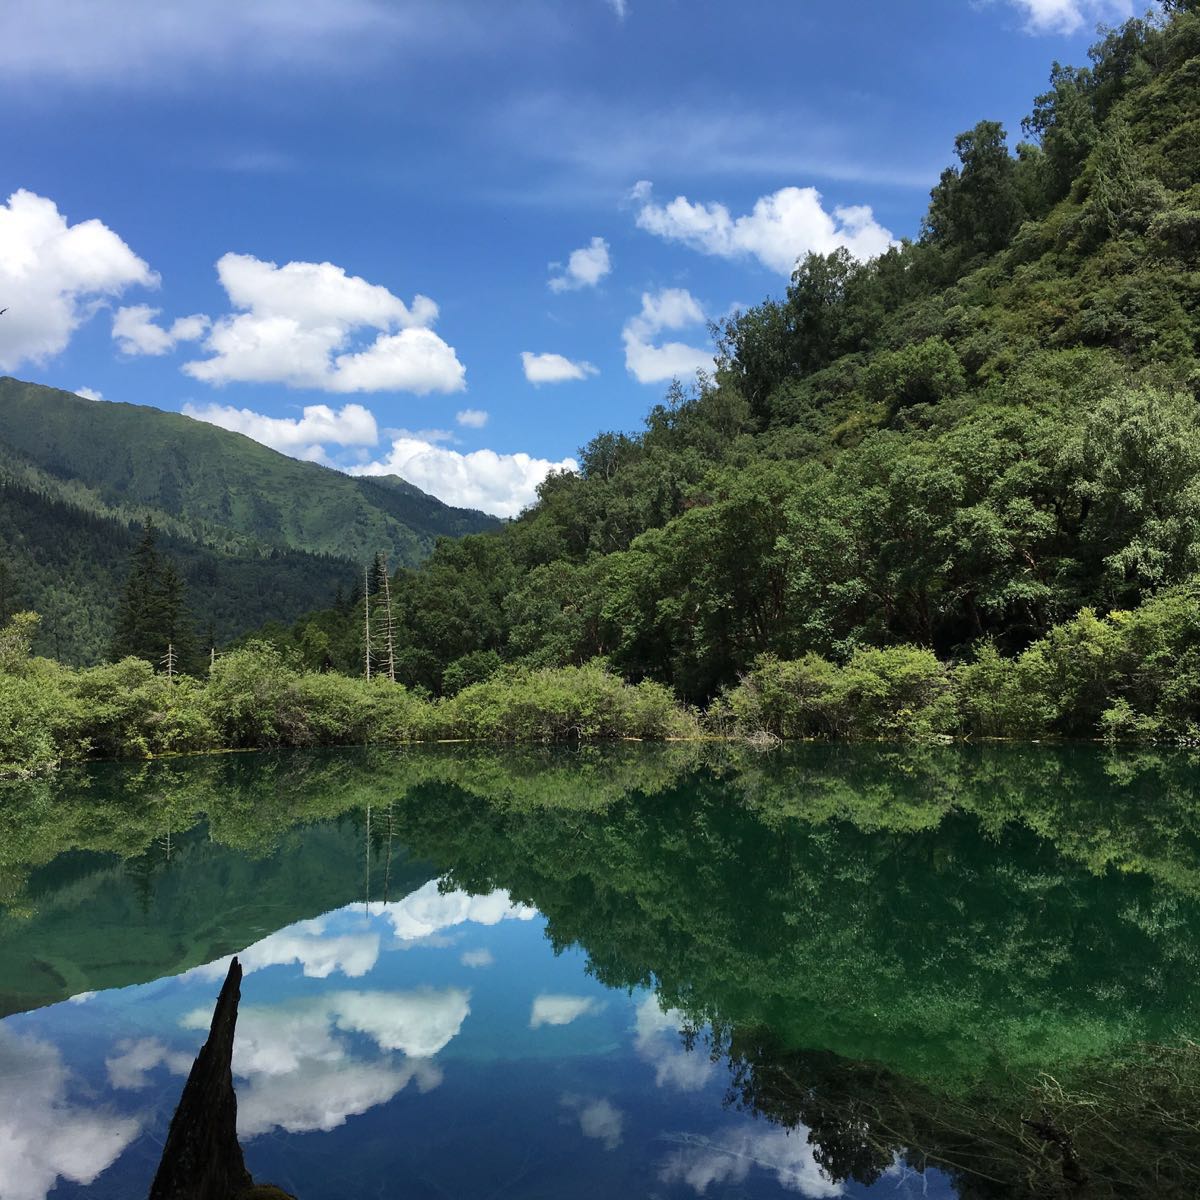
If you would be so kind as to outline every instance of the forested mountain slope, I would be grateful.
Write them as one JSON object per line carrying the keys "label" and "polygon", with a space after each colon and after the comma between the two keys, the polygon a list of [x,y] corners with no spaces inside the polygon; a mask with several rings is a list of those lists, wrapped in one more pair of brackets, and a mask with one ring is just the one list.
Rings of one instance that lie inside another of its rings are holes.
{"label": "forested mountain slope", "polygon": [[[549,477],[536,507],[502,531],[441,545],[428,563],[396,579],[402,680],[447,693],[508,661],[547,666],[602,657],[626,677],[659,679],[693,701],[709,698],[764,655],[845,660],[860,647],[915,643],[949,659],[970,660],[985,643],[1015,654],[1088,606],[1104,613],[1130,608],[1167,587],[1193,589],[1200,560],[1200,19],[1195,0],[1179,0],[1105,34],[1085,68],[1055,66],[1014,150],[1000,125],[985,120],[956,139],[956,162],[937,183],[919,236],[864,264],[841,252],[801,260],[786,293],[730,318],[719,332],[717,371],[691,388],[675,386],[638,434],[602,433],[581,451],[581,473]],[[360,662],[359,618],[327,611],[302,622],[284,639],[300,645],[314,626],[346,671]]]}
{"label": "forested mountain slope", "polygon": [[161,549],[178,564],[201,635],[211,626],[219,642],[269,620],[289,620],[331,599],[339,585],[349,593],[364,564],[382,550],[397,564],[414,565],[429,555],[437,538],[484,530],[499,523],[482,513],[452,508],[412,487],[355,478],[279,454],[243,436],[177,414],[139,406],[91,401],[64,392],[4,377],[0,387],[0,617],[27,606],[43,614],[39,649],[69,662],[94,662],[106,653],[119,592],[142,524],[149,518],[160,531]]}

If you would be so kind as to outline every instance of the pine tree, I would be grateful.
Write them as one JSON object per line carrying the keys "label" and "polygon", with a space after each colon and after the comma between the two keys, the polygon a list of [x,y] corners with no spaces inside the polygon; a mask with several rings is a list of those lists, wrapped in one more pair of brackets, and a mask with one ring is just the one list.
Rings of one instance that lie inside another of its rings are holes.
{"label": "pine tree", "polygon": [[158,596],[162,567],[157,547],[157,535],[152,522],[147,520],[142,536],[133,552],[123,595],[117,613],[110,655],[114,662],[129,656],[142,657],[156,664],[165,649],[166,639],[155,639],[153,626],[157,623]]}
{"label": "pine tree", "polygon": [[0,622],[7,621],[18,608],[16,582],[12,570],[6,561],[0,561]]}
{"label": "pine tree", "polygon": [[172,561],[165,559],[159,582],[159,610],[166,642],[173,647],[178,669],[185,671],[195,670],[197,656],[197,648],[192,619],[186,600],[184,583]]}
{"label": "pine tree", "polygon": [[195,636],[186,601],[184,583],[173,562],[162,557],[157,548],[157,533],[149,520],[132,555],[129,574],[118,610],[110,655],[115,660],[130,656],[142,658],[160,668],[169,646],[173,648],[174,660],[183,671],[194,669],[197,655]]}

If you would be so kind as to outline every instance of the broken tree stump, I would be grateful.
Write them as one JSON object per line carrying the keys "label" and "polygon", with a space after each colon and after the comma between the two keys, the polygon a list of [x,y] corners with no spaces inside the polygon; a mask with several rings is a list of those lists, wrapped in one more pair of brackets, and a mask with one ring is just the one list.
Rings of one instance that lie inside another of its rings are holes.
{"label": "broken tree stump", "polygon": [[236,1130],[237,1108],[231,1065],[243,969],[235,956],[217,1000],[208,1037],[195,1060],[170,1126],[159,1166],[149,1193],[149,1200],[247,1200],[251,1197],[292,1199],[274,1187],[255,1185],[246,1167]]}

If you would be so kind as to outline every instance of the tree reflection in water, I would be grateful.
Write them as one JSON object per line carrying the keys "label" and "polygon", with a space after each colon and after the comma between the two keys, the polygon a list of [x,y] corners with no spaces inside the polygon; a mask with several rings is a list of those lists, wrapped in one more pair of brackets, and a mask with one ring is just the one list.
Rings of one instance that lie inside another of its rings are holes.
{"label": "tree reflection in water", "polygon": [[[65,850],[105,851],[134,869],[145,923],[143,979],[181,969],[179,943],[200,962],[254,941],[229,927],[200,936],[205,913],[228,910],[256,923],[269,900],[273,928],[387,889],[398,895],[431,878],[478,896],[501,890],[542,912],[553,948],[581,947],[597,979],[617,989],[650,987],[686,1028],[684,1051],[728,1064],[730,1103],[810,1139],[816,1163],[834,1180],[868,1183],[897,1168],[948,1170],[962,1197],[1082,1195],[1102,1198],[1200,1195],[1200,1052],[1187,1039],[1200,1025],[1195,978],[1200,959],[1200,769],[1184,754],[1110,754],[1091,748],[941,748],[905,753],[878,747],[808,747],[766,756],[727,749],[653,747],[505,753],[473,749],[264,756],[149,766],[139,773],[94,771],[8,795],[0,810],[0,883],[8,900],[1,976],[23,978],[19,955],[50,962],[56,908],[76,902],[92,876],[56,856]],[[196,899],[189,863],[236,849],[228,869],[196,874],[220,882],[221,896]],[[127,944],[140,918],[128,905],[111,915]],[[174,923],[189,936],[174,938],[168,963],[153,933]],[[287,856],[296,823],[329,820]],[[116,964],[104,968],[103,987],[121,983]],[[171,860],[159,852],[164,827],[172,830]]]}

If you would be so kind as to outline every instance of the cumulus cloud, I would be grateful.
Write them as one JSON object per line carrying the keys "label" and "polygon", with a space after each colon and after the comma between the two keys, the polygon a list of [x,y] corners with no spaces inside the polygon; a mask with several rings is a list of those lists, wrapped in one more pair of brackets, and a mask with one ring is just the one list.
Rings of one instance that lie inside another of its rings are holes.
{"label": "cumulus cloud", "polygon": [[253,1076],[245,1087],[238,1087],[237,1129],[240,1137],[247,1139],[278,1129],[291,1133],[329,1131],[380,1104],[387,1103],[414,1080],[421,1091],[429,1091],[441,1082],[441,1071],[426,1060],[379,1061],[306,1059],[295,1071],[287,1075]]}
{"label": "cumulus cloud", "polygon": [[537,996],[533,1001],[530,1020],[530,1029],[536,1029],[544,1025],[555,1026],[566,1025],[583,1016],[599,1011],[603,1006],[603,1001],[590,997],[547,993]]}
{"label": "cumulus cloud", "polygon": [[711,353],[683,343],[671,342],[655,345],[652,340],[662,331],[677,330],[704,323],[705,315],[700,305],[686,289],[664,289],[656,293],[643,293],[641,311],[625,323],[622,334],[627,368],[640,383],[653,383],[689,376],[700,370],[709,371],[713,370],[713,358]]}
{"label": "cumulus cloud", "polygon": [[412,436],[400,436],[393,441],[390,451],[380,460],[348,468],[351,474],[372,475],[395,474],[449,504],[477,509],[502,517],[514,517],[535,500],[537,487],[551,471],[578,471],[578,463],[571,458],[555,461],[532,457],[524,453],[500,454],[487,448],[464,454]]}
{"label": "cumulus cloud", "polygon": [[14,192],[0,209],[0,306],[9,308],[0,321],[0,370],[11,370],[25,362],[40,363],[64,350],[73,334],[108,297],[117,296],[131,286],[157,287],[158,275],[113,231],[96,218],[71,225],[52,200],[22,189]]}
{"label": "cumulus cloud", "polygon": [[[202,346],[211,357],[185,362],[183,370],[197,380],[218,385],[234,382],[270,382],[337,393],[396,390],[418,393],[459,391],[465,387],[465,370],[452,347],[430,328],[439,313],[435,302],[418,294],[409,306],[385,288],[350,274],[332,263],[291,262],[282,266],[247,255],[228,253],[217,262],[218,277],[235,311],[214,321]],[[363,345],[361,339],[374,331],[374,339]]]}
{"label": "cumulus cloud", "polygon": [[654,1066],[656,1086],[670,1086],[682,1091],[698,1091],[706,1085],[715,1070],[715,1064],[706,1056],[688,1052],[681,1042],[680,1032],[684,1024],[684,1017],[677,1009],[662,1010],[655,995],[649,993],[636,1009],[634,1046],[638,1055]]}
{"label": "cumulus cloud", "polygon": [[1029,32],[1043,34],[1053,33],[1066,34],[1074,33],[1086,24],[1093,24],[1104,20],[1125,19],[1133,14],[1133,5],[1127,0],[1009,0],[1026,17],[1026,27]]}
{"label": "cumulus cloud", "polygon": [[524,351],[521,355],[524,373],[527,380],[535,385],[580,380],[599,373],[597,368],[587,361],[575,362],[561,355],[553,353],[535,353]]}
{"label": "cumulus cloud", "polygon": [[[322,917],[295,923],[270,935],[242,951],[238,957],[246,975],[271,966],[299,964],[305,977],[322,979],[339,972],[353,979],[369,972],[378,960],[380,949],[380,935],[372,931],[337,935],[329,930],[329,921],[337,915],[337,911]],[[187,971],[182,978],[195,977],[217,979],[226,976],[232,955]]]}
{"label": "cumulus cloud", "polygon": [[273,418],[247,409],[213,403],[202,405],[187,403],[181,408],[184,415],[245,435],[283,453],[316,461],[326,461],[325,443],[341,446],[375,446],[379,440],[379,433],[374,413],[359,404],[351,403],[336,411],[327,405],[304,406],[301,418]]}
{"label": "cumulus cloud", "polygon": [[[412,1080],[423,1092],[440,1085],[442,1074],[432,1059],[459,1031],[469,1011],[469,994],[458,988],[404,992],[339,991],[296,1003],[242,1010],[233,1057],[233,1074],[243,1082],[238,1085],[238,1133],[247,1138],[278,1128],[291,1132],[328,1131],[376,1105],[388,1102]],[[376,1045],[377,1056],[371,1060],[356,1053],[346,1034],[362,1034]],[[211,1015],[200,1008],[183,1019],[185,1029],[206,1030]]]}
{"label": "cumulus cloud", "polygon": [[838,206],[831,213],[823,207],[820,193],[814,188],[786,187],[758,199],[750,213],[734,218],[727,207],[718,203],[693,203],[681,195],[664,206],[647,201],[637,215],[637,226],[664,239],[677,241],[706,254],[731,259],[752,255],[770,269],[790,276],[799,258],[811,251],[825,255],[844,245],[856,258],[865,259],[881,254],[893,241],[891,233],[877,222],[870,206]]}
{"label": "cumulus cloud", "polygon": [[445,892],[439,890],[438,880],[431,880],[398,902],[372,902],[369,906],[370,913],[385,917],[390,923],[398,940],[408,942],[426,939],[446,929],[466,923],[494,926],[505,920],[532,920],[537,914],[536,910],[526,905],[513,903],[508,893],[499,889],[483,895],[472,895],[460,890]]}
{"label": "cumulus cloud", "polygon": [[615,1151],[623,1141],[624,1114],[607,1099],[592,1100],[566,1093],[561,1100],[562,1106],[577,1115],[583,1136],[601,1141],[607,1151]]}
{"label": "cumulus cloud", "polygon": [[97,390],[86,387],[80,387],[75,389],[75,394],[84,399],[95,401],[103,401],[104,397],[102,393]]}
{"label": "cumulus cloud", "polygon": [[556,293],[596,286],[612,270],[608,243],[602,237],[594,236],[588,245],[571,251],[565,269],[560,262],[550,264],[551,270],[560,272],[548,279],[548,287]]}
{"label": "cumulus cloud", "polygon": [[469,993],[456,987],[437,990],[427,988],[408,992],[336,992],[329,1000],[330,1010],[338,1029],[365,1034],[384,1051],[400,1051],[410,1058],[430,1058],[442,1050],[457,1034],[470,1011]]}
{"label": "cumulus cloud", "polygon": [[493,965],[495,961],[494,955],[488,948],[478,948],[463,952],[459,959],[462,965],[471,968],[481,968]]}
{"label": "cumulus cloud", "polygon": [[487,411],[469,408],[456,412],[455,417],[457,424],[462,427],[478,429],[482,428],[488,423],[489,415]]}
{"label": "cumulus cloud", "polygon": [[91,1101],[76,1106],[67,1099],[72,1079],[56,1046],[12,1034],[0,1026],[0,1079],[21,1081],[21,1087],[0,1087],[0,1195],[7,1200],[44,1200],[60,1178],[88,1186],[111,1165],[140,1132],[139,1120],[104,1111]]}
{"label": "cumulus cloud", "polygon": [[779,1186],[813,1200],[844,1195],[844,1186],[830,1178],[818,1164],[804,1127],[790,1131],[776,1128],[723,1134],[713,1138],[683,1136],[680,1140],[685,1143],[662,1163],[657,1176],[664,1183],[684,1183],[702,1196],[712,1184],[735,1186],[743,1183],[754,1167],[773,1174]]}
{"label": "cumulus cloud", "polygon": [[187,1075],[193,1063],[193,1056],[185,1052],[169,1050],[160,1040],[152,1038],[125,1039],[117,1043],[115,1054],[107,1057],[105,1063],[109,1080],[113,1088],[139,1090],[148,1085],[150,1072],[160,1066],[165,1066],[172,1074]]}
{"label": "cumulus cloud", "polygon": [[138,305],[119,308],[113,318],[112,335],[122,353],[131,356],[144,355],[159,356],[168,353],[180,342],[198,340],[203,337],[210,324],[209,318],[201,313],[176,319],[167,329],[153,320],[162,310],[145,305]]}

